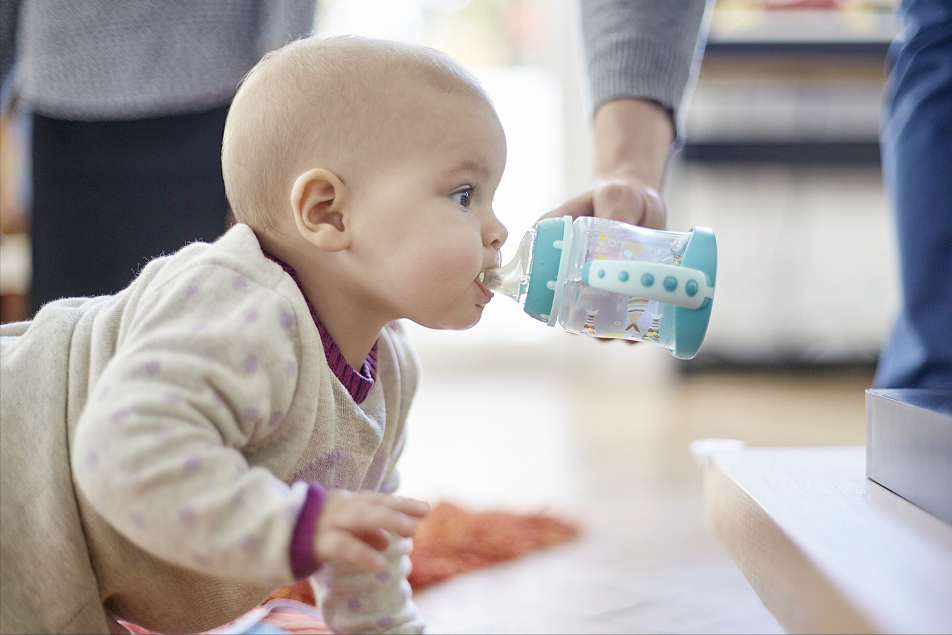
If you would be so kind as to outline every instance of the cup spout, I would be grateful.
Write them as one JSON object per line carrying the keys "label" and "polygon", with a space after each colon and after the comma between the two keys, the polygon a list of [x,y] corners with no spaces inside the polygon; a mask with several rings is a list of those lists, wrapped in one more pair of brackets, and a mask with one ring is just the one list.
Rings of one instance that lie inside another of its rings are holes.
{"label": "cup spout", "polygon": [[535,231],[529,231],[522,239],[512,260],[507,264],[497,268],[485,270],[481,281],[489,290],[508,297],[520,303],[524,301],[527,291],[530,277],[532,248],[535,236]]}

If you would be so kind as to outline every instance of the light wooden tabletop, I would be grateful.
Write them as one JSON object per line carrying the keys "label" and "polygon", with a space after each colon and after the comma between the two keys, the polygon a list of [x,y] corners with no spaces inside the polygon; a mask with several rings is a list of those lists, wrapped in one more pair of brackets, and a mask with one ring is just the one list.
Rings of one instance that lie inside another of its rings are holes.
{"label": "light wooden tabletop", "polygon": [[787,631],[799,633],[952,633],[952,527],[865,477],[865,447],[852,447],[752,448],[712,453],[705,469],[705,514],[708,527],[726,549],[764,603]]}

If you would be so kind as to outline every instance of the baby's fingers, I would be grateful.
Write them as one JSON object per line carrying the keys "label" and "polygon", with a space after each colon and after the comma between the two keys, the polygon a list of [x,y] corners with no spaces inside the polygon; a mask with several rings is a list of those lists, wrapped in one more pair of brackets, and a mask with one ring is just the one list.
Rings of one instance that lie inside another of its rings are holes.
{"label": "baby's fingers", "polygon": [[333,531],[319,537],[317,543],[317,556],[322,561],[344,561],[372,573],[378,573],[384,571],[387,566],[386,558],[375,549],[356,537],[345,531]]}
{"label": "baby's fingers", "polygon": [[[401,506],[387,502],[376,501],[361,505],[354,505],[341,520],[340,526],[357,535],[362,535],[380,529],[405,537],[412,537],[416,530],[417,517],[402,510]],[[417,507],[410,507],[410,511],[416,511]]]}
{"label": "baby's fingers", "polygon": [[393,508],[410,516],[417,518],[422,518],[428,514],[430,507],[428,503],[414,499],[406,498],[395,496],[387,496],[387,504]]}
{"label": "baby's fingers", "polygon": [[375,528],[357,537],[376,551],[383,551],[388,547],[391,541],[390,534],[386,531],[379,528]]}

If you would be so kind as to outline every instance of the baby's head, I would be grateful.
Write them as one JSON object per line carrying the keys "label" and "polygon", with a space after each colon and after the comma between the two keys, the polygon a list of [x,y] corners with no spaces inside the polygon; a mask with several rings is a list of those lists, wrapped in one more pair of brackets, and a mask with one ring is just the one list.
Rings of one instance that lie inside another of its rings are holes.
{"label": "baby's head", "polygon": [[316,166],[330,170],[346,182],[354,181],[361,172],[370,173],[395,156],[400,144],[414,141],[406,138],[407,128],[426,121],[428,114],[419,101],[421,90],[468,96],[492,109],[491,102],[476,79],[452,58],[423,46],[358,37],[335,37],[302,39],[265,56],[244,79],[230,109],[224,135],[222,157],[225,188],[236,219],[264,233],[275,230],[286,216],[290,220],[290,194],[297,176]]}
{"label": "baby's head", "polygon": [[[490,294],[473,280],[495,262],[507,232],[492,213],[492,199],[506,163],[505,137],[492,103],[475,78],[451,57],[424,46],[353,37],[303,39],[265,57],[244,80],[230,110],[224,136],[222,158],[226,191],[237,220],[251,226],[265,245],[293,263],[340,278],[338,288],[354,294],[361,306],[379,307],[392,319],[407,317],[427,326],[461,328],[474,324],[479,315],[465,317],[451,303],[475,299],[480,312]],[[391,297],[398,288],[402,296]]]}

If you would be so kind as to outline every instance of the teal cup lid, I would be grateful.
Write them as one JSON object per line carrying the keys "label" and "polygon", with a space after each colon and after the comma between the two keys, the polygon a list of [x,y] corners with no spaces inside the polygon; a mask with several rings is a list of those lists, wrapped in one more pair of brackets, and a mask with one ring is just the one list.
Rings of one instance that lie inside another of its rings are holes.
{"label": "teal cup lid", "polygon": [[563,217],[540,221],[536,227],[536,237],[533,245],[531,271],[524,307],[524,311],[535,319],[552,324],[550,320],[558,284],[559,271],[563,256],[563,246],[567,247],[566,232],[571,232],[571,219],[567,220]]}
{"label": "teal cup lid", "polygon": [[[704,339],[710,318],[713,298],[706,298],[701,306],[696,309],[674,306],[674,348],[671,352],[674,357],[682,359],[690,359],[696,355]],[[709,287],[714,290],[716,281],[716,272],[717,252],[715,236],[712,230],[706,227],[693,227],[679,266],[685,268],[694,269],[704,273]]]}

